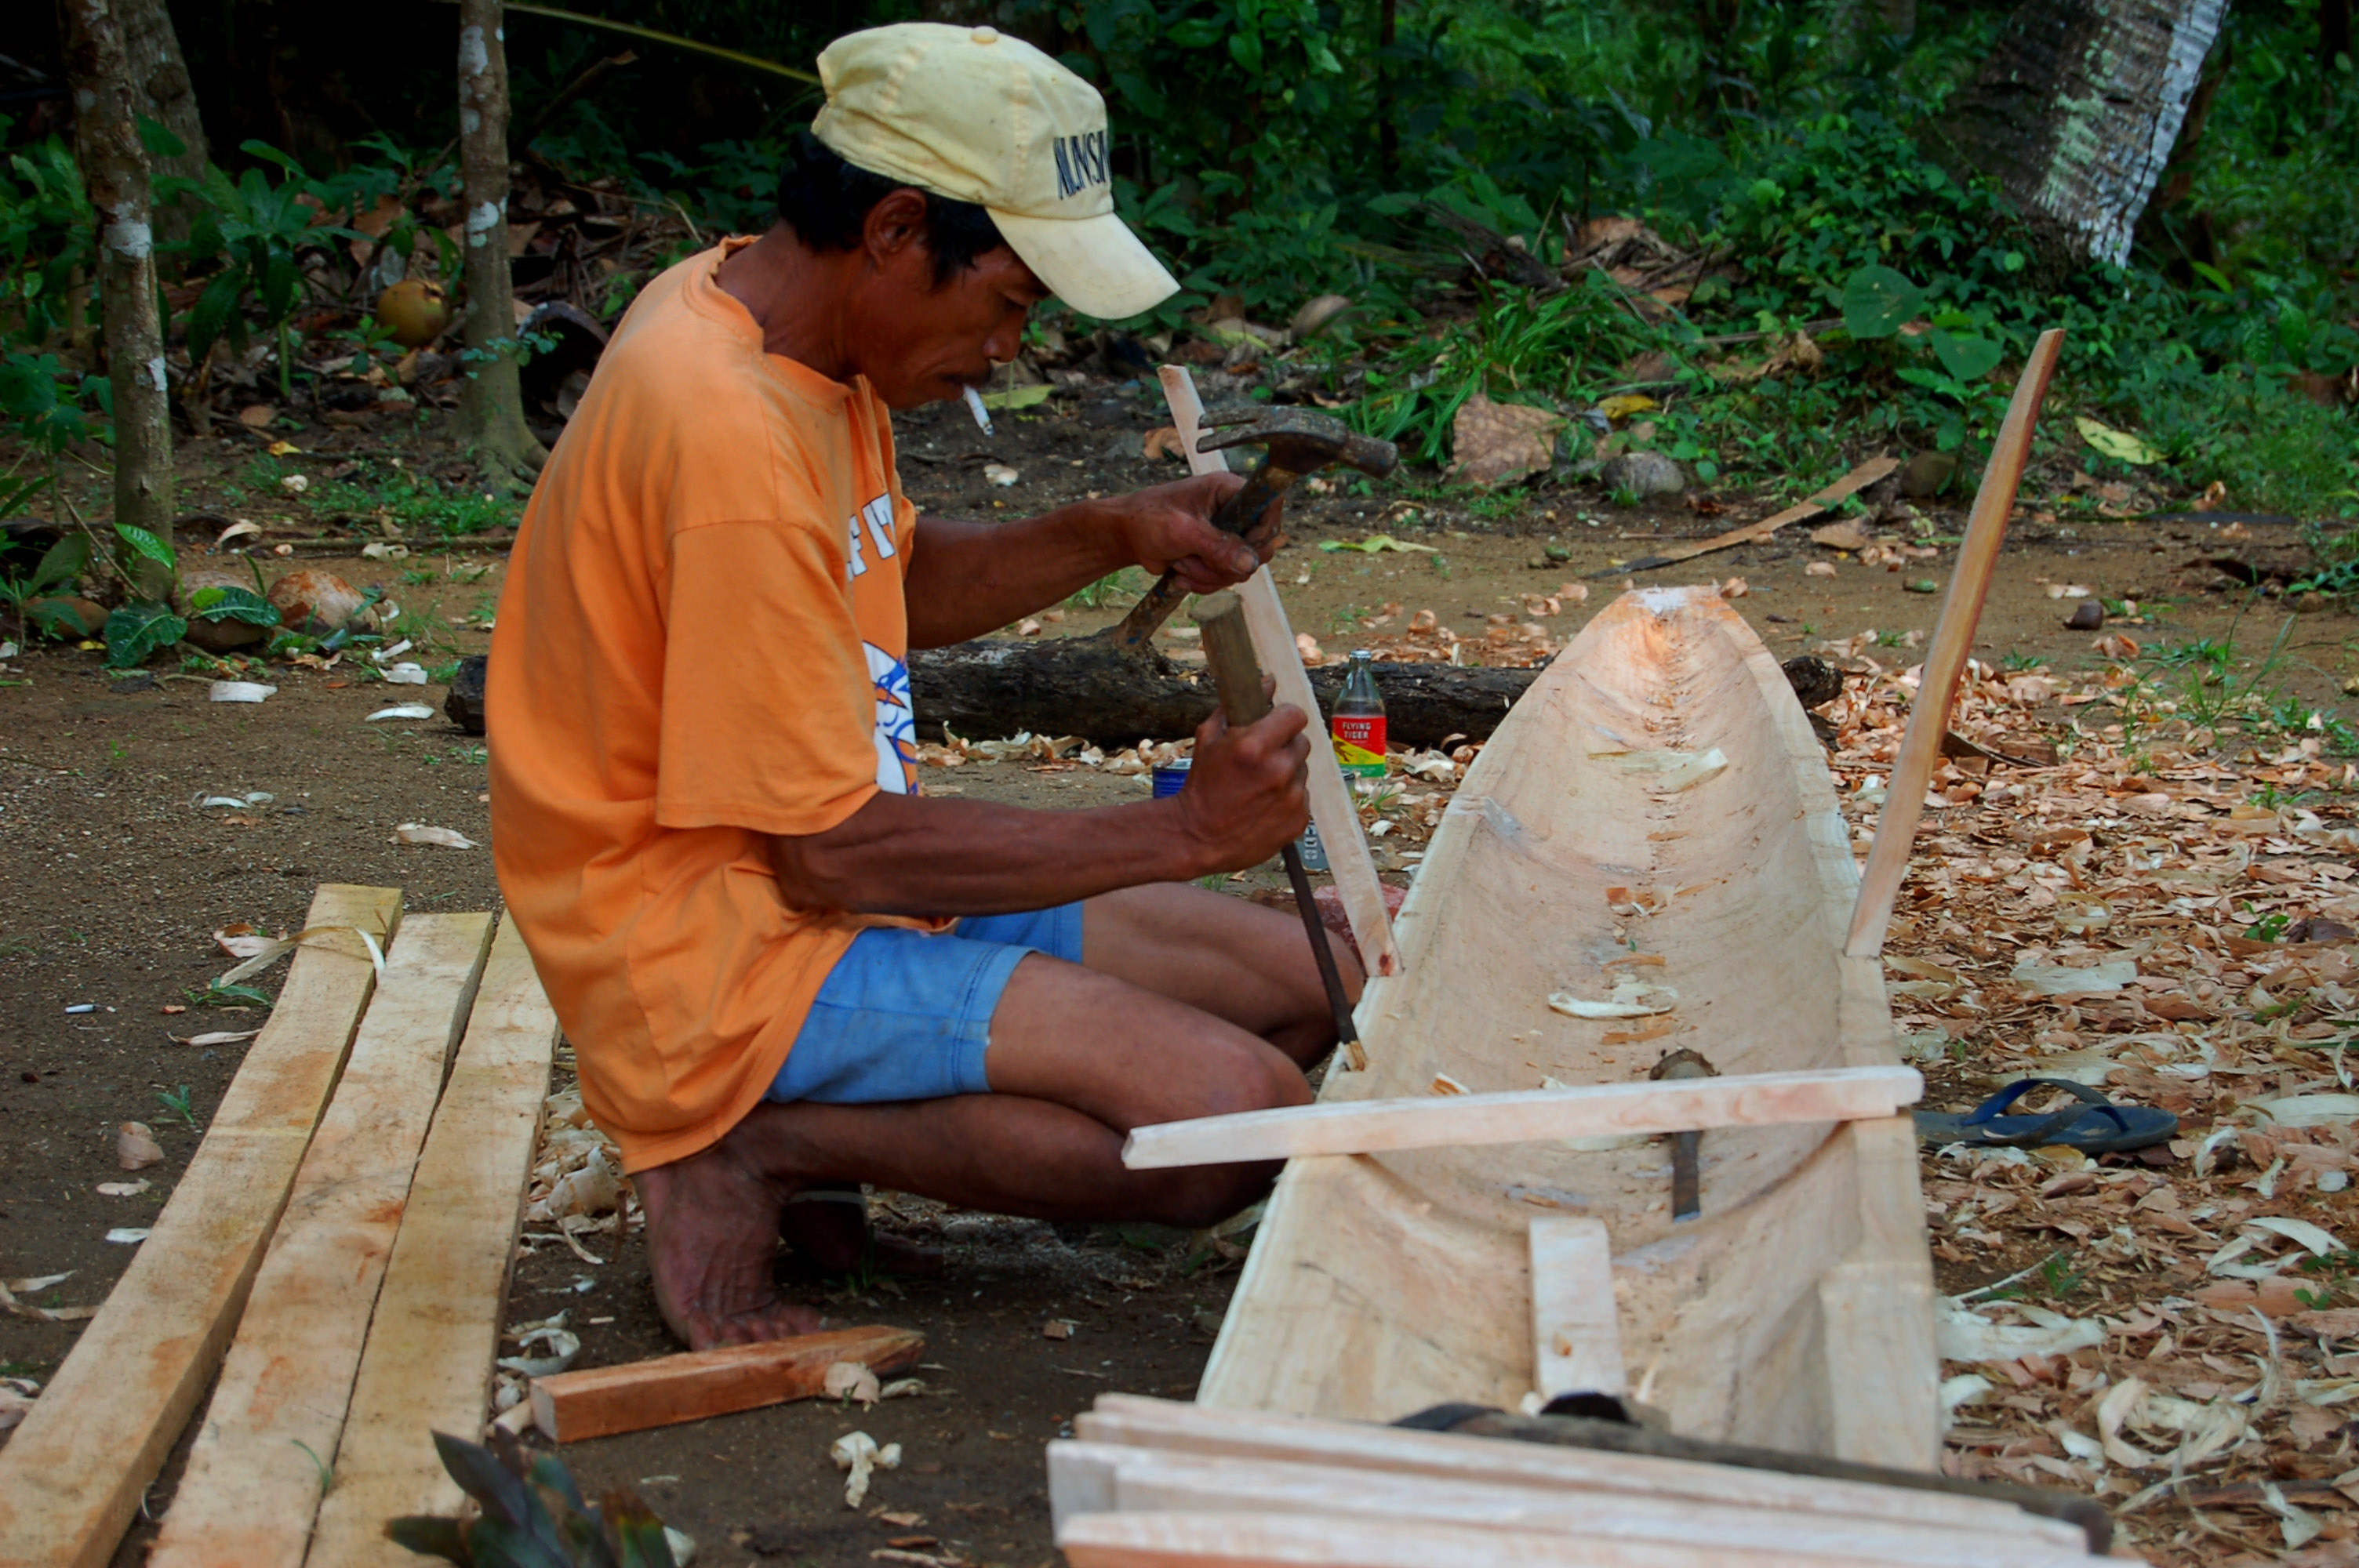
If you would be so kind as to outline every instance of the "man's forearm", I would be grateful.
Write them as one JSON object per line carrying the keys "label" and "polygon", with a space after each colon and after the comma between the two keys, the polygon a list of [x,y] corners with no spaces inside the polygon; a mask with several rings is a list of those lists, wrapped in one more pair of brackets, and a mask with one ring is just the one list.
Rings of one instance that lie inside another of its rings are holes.
{"label": "man's forearm", "polygon": [[981,802],[878,795],[838,827],[810,837],[773,837],[771,859],[790,904],[919,916],[991,914],[1049,907],[1147,882],[1188,880],[1219,869],[1217,852],[1191,836],[1175,801],[1166,800],[1073,811],[1039,811]]}
{"label": "man's forearm", "polygon": [[1098,509],[1084,502],[1019,522],[993,524],[921,515],[905,589],[911,647],[939,647],[980,636],[1050,605],[1132,562],[1120,531],[1109,525]]}

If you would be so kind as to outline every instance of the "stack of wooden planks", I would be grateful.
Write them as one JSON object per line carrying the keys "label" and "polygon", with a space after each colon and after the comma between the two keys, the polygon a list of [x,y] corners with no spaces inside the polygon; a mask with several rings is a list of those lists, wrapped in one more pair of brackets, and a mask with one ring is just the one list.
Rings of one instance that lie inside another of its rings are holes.
{"label": "stack of wooden planks", "polygon": [[150,1563],[247,1568],[405,1568],[416,1559],[381,1535],[390,1516],[457,1510],[462,1499],[430,1445],[433,1430],[475,1437],[487,1413],[503,1302],[559,1028],[514,925],[480,914],[403,916],[398,890],[329,884],[319,891],[278,1001],[136,1259],[0,1455],[0,1568],[91,1568],[108,1562],[215,1374],[219,1374]]}
{"label": "stack of wooden planks", "polygon": [[1049,1444],[1050,1497],[1060,1546],[1072,1568],[1253,1568],[1278,1564],[1353,1568],[2070,1568],[2093,1561],[2082,1529],[1994,1499],[1665,1457],[1212,1408],[1115,1394],[1075,1420],[1075,1438]]}

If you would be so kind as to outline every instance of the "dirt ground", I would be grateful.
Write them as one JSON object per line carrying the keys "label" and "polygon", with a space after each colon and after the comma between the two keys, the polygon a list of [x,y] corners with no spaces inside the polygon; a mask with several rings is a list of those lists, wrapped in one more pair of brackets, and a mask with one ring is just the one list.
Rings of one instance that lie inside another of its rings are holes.
{"label": "dirt ground", "polygon": [[[104,1234],[153,1220],[239,1063],[238,1047],[194,1049],[173,1037],[259,1026],[261,1012],[196,1001],[227,964],[210,934],[234,922],[292,931],[321,881],[399,885],[413,912],[496,908],[489,851],[399,845],[395,826],[422,822],[488,839],[485,746],[441,720],[367,722],[393,701],[441,702],[442,688],[386,686],[359,660],[325,672],[276,667],[277,694],[260,707],[209,703],[205,672],[107,673],[96,652],[42,646],[0,668],[0,1278],[71,1272],[40,1304],[98,1303],[133,1254]],[[573,1446],[567,1454],[587,1487],[634,1486],[714,1564],[866,1563],[876,1551],[1026,1567],[1051,1560],[1040,1446],[1102,1391],[1190,1394],[1234,1278],[1234,1262],[1177,1233],[1007,1222],[880,1194],[878,1221],[945,1247],[948,1273],[923,1284],[794,1279],[838,1321],[902,1324],[928,1334],[926,1392],[861,1414],[813,1403]],[[1276,572],[1296,626],[1338,654],[1370,633],[1366,620],[1428,610],[1473,638],[1499,612],[1527,620],[1526,595],[1602,571],[1591,596],[1543,622],[1560,644],[1621,586],[1616,563],[1770,511],[1781,499],[1725,493],[1721,514],[1611,507],[1595,490],[1536,490],[1478,515],[1429,476],[1304,497]],[[2233,636],[2238,658],[2257,662],[2289,624],[2267,680],[2333,719],[2359,722],[2343,686],[2359,672],[2359,627],[2344,611],[2253,599],[2207,558],[2266,563],[2298,551],[2291,529],[2206,521],[2115,522],[2052,474],[2026,500],[1977,643],[1984,659],[2081,675],[2108,663],[2048,587],[2070,583],[2139,610],[2105,629],[2154,650]],[[1157,416],[1145,397],[1103,394],[1061,415],[1003,416],[988,439],[957,409],[898,419],[907,489],[921,508],[1004,517],[1178,475],[1178,465],[1135,456]],[[1946,581],[1954,548],[1886,569],[1807,542],[1807,527],[1642,580],[1745,579],[1739,608],[1781,657],[1875,629],[1868,651],[1886,663],[1908,662],[1907,633],[1929,632],[1940,600],[1910,585]],[[182,506],[213,515],[180,535],[191,562],[229,518],[261,522],[267,541],[315,537],[341,520],[275,481],[297,473],[371,482],[396,456],[432,468],[409,432],[368,429],[233,434],[187,453]],[[528,1248],[514,1276],[512,1319],[571,1311],[590,1366],[666,1351],[635,1238],[591,1238],[597,1266],[551,1244]],[[484,648],[505,561],[495,548],[370,559],[306,547],[303,561],[386,589],[429,669]],[[926,785],[1056,809],[1144,796],[1144,781],[1006,763],[927,773]],[[853,1425],[905,1446],[904,1468],[880,1476],[865,1511],[846,1510],[826,1445]],[[73,1344],[76,1326],[0,1317],[0,1374],[44,1381]],[[116,1124],[146,1121],[167,1152],[144,1195],[108,1198]],[[1954,538],[1964,518],[1955,495],[1892,538]],[[1437,554],[1321,551],[1378,532],[1433,546]],[[1072,606],[1048,635],[1093,631],[1118,611]],[[1997,1277],[1997,1257],[1979,1271],[1944,1268],[1949,1290]],[[153,1529],[140,1526],[116,1558],[136,1563]],[[259,791],[272,798],[233,808],[201,802]],[[268,458],[263,445],[290,433],[302,450]],[[986,460],[1017,470],[1013,486],[986,480]],[[1413,816],[1391,844],[1413,849],[1423,834]],[[149,1500],[160,1516],[176,1476],[168,1470]],[[1266,868],[1239,891],[1274,884]]]}

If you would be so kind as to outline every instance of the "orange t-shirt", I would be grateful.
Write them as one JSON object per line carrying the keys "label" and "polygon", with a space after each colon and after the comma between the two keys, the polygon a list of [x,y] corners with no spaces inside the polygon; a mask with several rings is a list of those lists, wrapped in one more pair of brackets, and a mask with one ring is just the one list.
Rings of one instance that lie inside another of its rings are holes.
{"label": "orange t-shirt", "polygon": [[915,793],[903,583],[916,518],[897,482],[887,412],[862,378],[847,387],[764,349],[758,326],[714,276],[735,240],[681,262],[650,283],[623,319],[527,505],[496,617],[487,692],[494,857],[503,893],[576,1054],[585,1106],[637,1171],[707,1148],[758,1102],[778,1071],[827,973],[863,927],[908,921],[789,906],[772,871],[764,836],[812,834],[837,826],[880,791]]}

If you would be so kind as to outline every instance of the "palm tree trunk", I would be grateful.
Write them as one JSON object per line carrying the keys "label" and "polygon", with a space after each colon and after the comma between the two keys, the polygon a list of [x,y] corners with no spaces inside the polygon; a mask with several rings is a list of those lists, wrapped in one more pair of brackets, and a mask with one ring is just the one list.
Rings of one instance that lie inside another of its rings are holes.
{"label": "palm tree trunk", "polygon": [[458,80],[462,135],[462,171],[465,209],[463,272],[467,299],[462,336],[470,368],[456,415],[461,439],[472,449],[489,481],[505,485],[527,477],[546,459],[546,452],[526,425],[521,404],[506,215],[509,184],[506,133],[508,97],[500,0],[462,0]]}
{"label": "palm tree trunk", "polygon": [[2126,259],[2135,225],[2160,178],[2226,11],[2227,0],[2023,0],[1973,81],[1958,92],[1926,137],[1930,152],[1955,174],[1994,174],[2032,222],[2049,269]]}
{"label": "palm tree trunk", "polygon": [[[172,489],[169,408],[156,278],[149,169],[136,127],[136,98],[115,0],[62,0],[61,30],[69,81],[76,105],[76,154],[99,229],[99,282],[114,428],[114,521],[143,528],[163,542],[171,538]],[[142,593],[160,600],[169,589],[168,571],[140,557],[127,563]]]}

